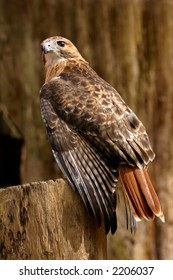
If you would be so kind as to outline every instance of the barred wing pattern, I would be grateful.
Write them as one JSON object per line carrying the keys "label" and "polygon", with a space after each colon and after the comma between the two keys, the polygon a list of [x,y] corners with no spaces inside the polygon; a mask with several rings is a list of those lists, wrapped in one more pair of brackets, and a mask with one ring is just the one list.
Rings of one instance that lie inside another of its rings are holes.
{"label": "barred wing pattern", "polygon": [[125,194],[126,207],[131,229],[134,230],[135,226],[135,220],[147,219],[153,219],[155,215],[159,217],[164,221],[164,217],[161,209],[159,200],[150,180],[146,168],[149,162],[154,159],[154,154],[151,148],[147,133],[142,123],[133,112],[126,104],[115,89],[98,76],[96,73],[82,57],[72,43],[67,39],[60,37],[53,37],[46,40],[42,43],[43,52],[46,74],[46,81],[40,91],[41,109],[42,118],[47,129],[48,137],[55,158],[60,168],[67,178],[71,186],[78,191],[89,213],[94,214],[99,226],[104,218],[106,234],[110,229],[113,234],[116,230],[117,226],[116,209],[117,194],[116,185],[120,174],[123,184],[123,190]]}

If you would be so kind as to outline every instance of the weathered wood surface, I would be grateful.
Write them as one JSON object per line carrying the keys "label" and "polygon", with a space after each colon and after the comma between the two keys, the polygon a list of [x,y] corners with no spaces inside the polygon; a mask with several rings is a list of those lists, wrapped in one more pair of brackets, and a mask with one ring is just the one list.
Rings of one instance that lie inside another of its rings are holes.
{"label": "weathered wood surface", "polygon": [[94,219],[89,217],[81,200],[77,192],[74,192],[62,178],[55,181],[51,180],[46,182],[39,182],[27,184],[20,186],[16,186],[5,189],[0,189],[0,259],[69,259],[106,259],[106,238],[103,227],[98,228]]}

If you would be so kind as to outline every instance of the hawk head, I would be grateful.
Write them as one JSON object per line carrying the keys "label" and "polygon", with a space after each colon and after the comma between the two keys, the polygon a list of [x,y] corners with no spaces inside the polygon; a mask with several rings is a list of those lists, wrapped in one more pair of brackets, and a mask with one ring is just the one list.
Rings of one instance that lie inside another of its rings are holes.
{"label": "hawk head", "polygon": [[46,63],[59,62],[73,58],[76,59],[83,59],[82,57],[75,46],[72,43],[72,42],[67,39],[60,36],[53,36],[55,37],[51,37],[45,40],[41,43],[42,53],[43,60],[44,64]]}

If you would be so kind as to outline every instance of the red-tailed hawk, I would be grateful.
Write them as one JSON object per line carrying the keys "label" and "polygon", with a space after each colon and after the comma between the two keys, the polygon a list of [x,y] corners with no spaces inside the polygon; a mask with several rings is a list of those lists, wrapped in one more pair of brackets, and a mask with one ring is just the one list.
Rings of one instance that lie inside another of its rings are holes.
{"label": "red-tailed hawk", "polygon": [[146,169],[148,163],[154,159],[154,155],[144,126],[133,112],[126,104],[114,88],[96,74],[96,73],[89,65],[70,41],[60,36],[56,36],[47,39],[42,42],[42,52],[45,71],[45,83],[42,87],[40,93],[42,119],[46,127],[49,141],[56,161],[72,187],[78,191],[89,213],[93,214],[96,218],[99,226],[104,219],[106,234],[111,229],[112,234],[116,231],[117,225],[116,210],[117,198],[116,187],[119,176],[121,177],[125,198],[127,214],[127,221],[132,231],[135,227],[135,220],[152,219],[157,216],[164,222],[164,216],[156,193],[151,182]]}

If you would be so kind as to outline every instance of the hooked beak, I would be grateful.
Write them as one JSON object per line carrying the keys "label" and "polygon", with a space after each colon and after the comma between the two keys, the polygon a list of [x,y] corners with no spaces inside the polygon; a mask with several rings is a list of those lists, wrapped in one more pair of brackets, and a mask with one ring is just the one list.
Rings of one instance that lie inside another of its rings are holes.
{"label": "hooked beak", "polygon": [[45,54],[47,54],[47,53],[52,51],[52,49],[49,42],[43,42],[41,45],[42,52]]}

